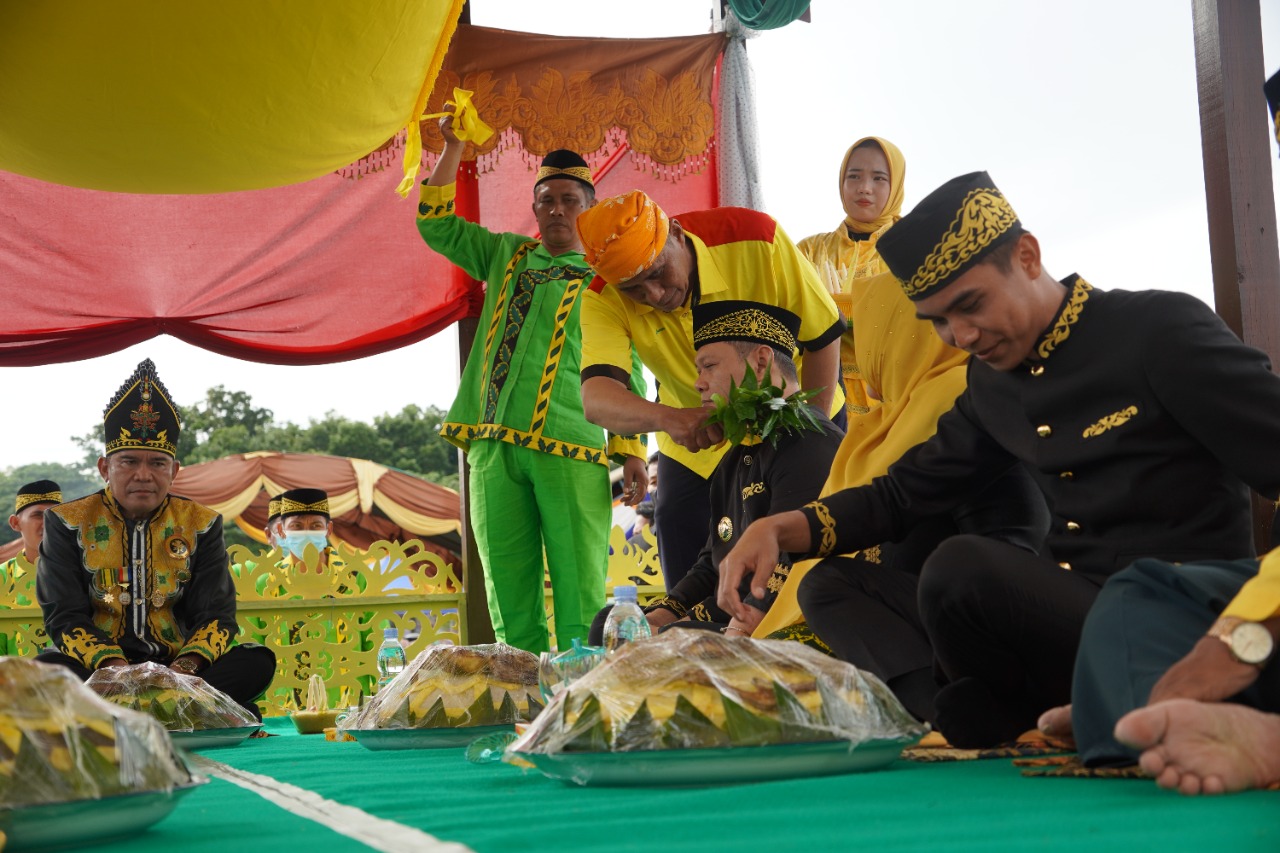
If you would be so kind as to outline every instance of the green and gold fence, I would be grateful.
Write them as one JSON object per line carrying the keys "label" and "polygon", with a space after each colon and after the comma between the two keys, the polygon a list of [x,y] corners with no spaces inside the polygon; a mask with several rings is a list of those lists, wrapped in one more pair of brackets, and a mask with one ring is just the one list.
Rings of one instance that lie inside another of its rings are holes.
{"label": "green and gold fence", "polygon": [[[340,543],[323,558],[311,550],[304,561],[287,560],[279,551],[254,552],[235,545],[230,554],[238,601],[239,641],[267,644],[277,655],[277,674],[261,705],[266,715],[288,714],[305,698],[307,681],[315,673],[324,678],[334,707],[357,703],[361,694],[371,692],[377,680],[376,654],[385,627],[396,627],[410,659],[435,642],[459,644],[467,642],[466,591],[457,571],[415,540],[402,543],[380,541],[364,552]],[[31,656],[49,643],[35,598],[34,569],[19,557],[17,573],[0,579],[0,654]],[[637,584],[642,602],[663,594],[656,546],[644,550],[628,544],[622,529],[611,530],[607,586]],[[554,619],[549,586],[545,600],[549,621]]]}

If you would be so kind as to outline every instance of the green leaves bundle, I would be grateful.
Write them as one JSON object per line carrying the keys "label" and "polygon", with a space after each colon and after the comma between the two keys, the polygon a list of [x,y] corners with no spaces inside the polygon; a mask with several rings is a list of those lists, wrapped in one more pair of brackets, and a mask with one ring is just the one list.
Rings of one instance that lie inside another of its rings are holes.
{"label": "green leaves bundle", "polygon": [[749,437],[767,440],[776,446],[782,435],[810,430],[819,432],[823,429],[806,403],[821,389],[802,390],[784,398],[782,388],[772,384],[772,370],[762,385],[755,373],[748,365],[741,386],[731,380],[728,400],[719,394],[712,395],[716,405],[706,423],[720,425],[727,440],[736,446]]}

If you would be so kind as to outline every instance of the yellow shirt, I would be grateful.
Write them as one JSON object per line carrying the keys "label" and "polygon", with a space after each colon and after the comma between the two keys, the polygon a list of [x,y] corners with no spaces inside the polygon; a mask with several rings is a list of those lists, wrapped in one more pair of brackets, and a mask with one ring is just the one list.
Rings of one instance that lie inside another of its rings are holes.
{"label": "yellow shirt", "polygon": [[1248,621],[1264,621],[1280,614],[1280,548],[1275,548],[1262,559],[1257,576],[1246,582],[1221,615],[1238,617]]}
{"label": "yellow shirt", "polygon": [[[775,305],[787,309],[802,319],[798,338],[802,351],[819,350],[840,336],[844,326],[832,298],[811,264],[807,262],[774,219],[758,212],[734,208],[723,208],[677,216],[696,254],[700,301],[746,300]],[[694,388],[696,376],[692,338],[692,313],[689,303],[668,314],[631,300],[597,278],[583,298],[581,313],[583,376],[597,375],[599,367],[615,368],[630,375],[632,345],[659,382],[659,402],[672,407],[693,408],[701,406],[700,395]],[[659,451],[707,479],[728,446],[692,454],[661,432],[658,436]],[[837,387],[832,412],[844,405],[844,393]]]}

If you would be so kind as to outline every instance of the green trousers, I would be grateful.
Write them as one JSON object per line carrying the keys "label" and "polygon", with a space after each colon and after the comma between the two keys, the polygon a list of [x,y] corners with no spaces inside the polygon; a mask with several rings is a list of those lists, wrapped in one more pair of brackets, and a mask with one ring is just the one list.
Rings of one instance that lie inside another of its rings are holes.
{"label": "green trousers", "polygon": [[601,464],[569,459],[491,439],[473,441],[468,454],[470,466],[470,516],[484,569],[488,607],[498,641],[538,654],[550,648],[544,601],[544,555],[552,586],[557,648],[569,649],[575,637],[586,641],[591,618],[604,606],[611,505],[607,468]]}

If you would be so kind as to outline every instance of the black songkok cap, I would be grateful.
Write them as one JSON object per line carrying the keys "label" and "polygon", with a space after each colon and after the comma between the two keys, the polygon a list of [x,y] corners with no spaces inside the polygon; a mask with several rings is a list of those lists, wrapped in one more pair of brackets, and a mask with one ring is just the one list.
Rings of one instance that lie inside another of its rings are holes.
{"label": "black songkok cap", "polygon": [[925,197],[912,211],[888,229],[879,239],[876,249],[912,301],[921,300],[945,287],[980,261],[984,256],[1020,231],[1020,223],[1015,212],[986,172],[974,172],[950,180]]}
{"label": "black songkok cap", "polygon": [[41,504],[59,504],[63,501],[60,487],[55,481],[45,479],[22,485],[17,493],[15,503],[15,514],[32,505]]}
{"label": "black songkok cap", "polygon": [[181,417],[168,392],[159,379],[152,361],[148,359],[140,363],[131,377],[122,385],[104,411],[105,456],[123,450],[145,450],[161,452],[175,457],[181,426]]}
{"label": "black songkok cap", "polygon": [[284,494],[282,494],[269,498],[268,510],[269,512],[267,523],[269,524],[280,516],[282,501]]}
{"label": "black songkok cap", "polygon": [[278,517],[282,519],[295,515],[318,514],[330,518],[330,512],[327,492],[312,488],[300,488],[284,491],[279,497]]}
{"label": "black songkok cap", "polygon": [[794,356],[801,318],[791,312],[776,306],[752,301],[724,300],[699,303],[693,307],[693,340],[695,349],[712,342],[747,342],[768,345],[790,357]]}
{"label": "black songkok cap", "polygon": [[1280,143],[1280,70],[1264,83],[1264,92],[1267,99],[1274,126],[1277,143]]}
{"label": "black songkok cap", "polygon": [[560,149],[549,152],[543,159],[534,186],[551,179],[566,178],[579,181],[594,191],[594,186],[590,169],[586,162],[578,153],[565,149]]}

